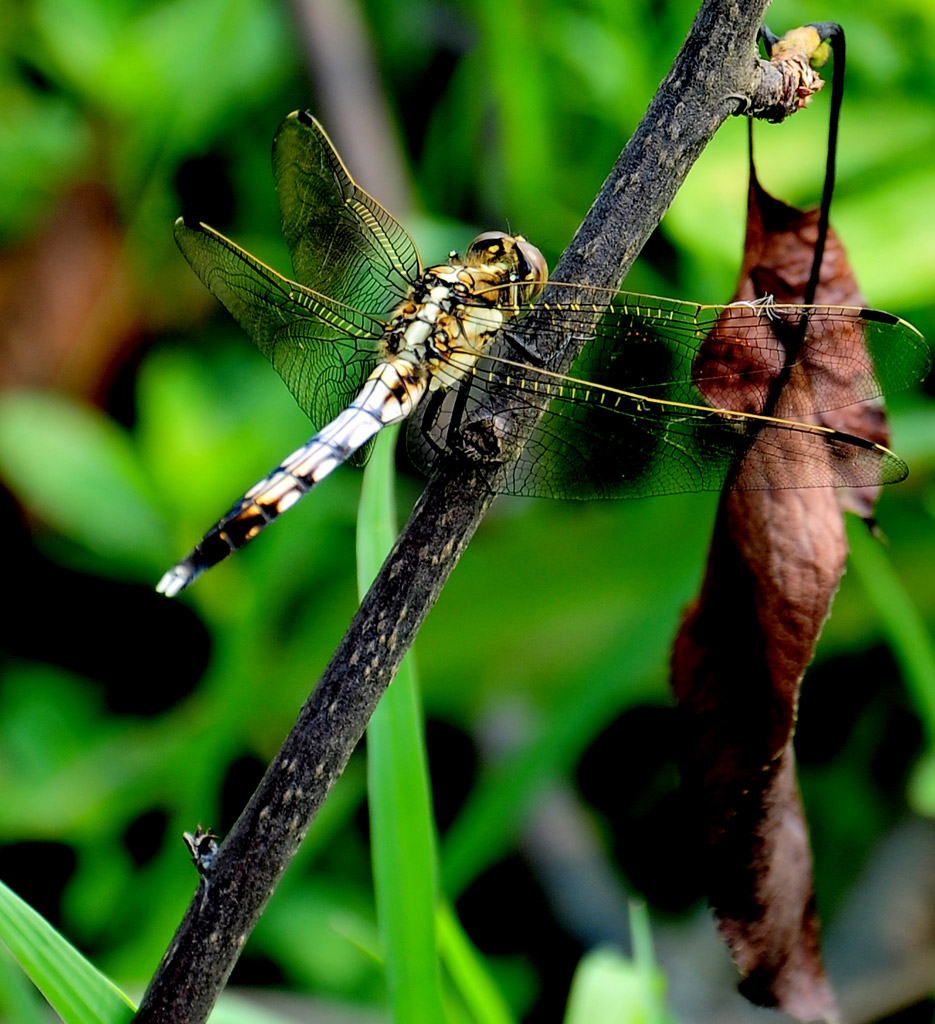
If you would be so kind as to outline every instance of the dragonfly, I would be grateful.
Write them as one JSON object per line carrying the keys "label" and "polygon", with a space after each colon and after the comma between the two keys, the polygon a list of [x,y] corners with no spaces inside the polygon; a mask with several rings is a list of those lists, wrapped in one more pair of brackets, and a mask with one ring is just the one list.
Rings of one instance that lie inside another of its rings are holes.
{"label": "dragonfly", "polygon": [[[345,461],[363,462],[372,437],[390,424],[409,420],[408,447],[417,466],[430,474],[445,457],[489,461],[496,426],[521,453],[492,479],[497,492],[564,498],[631,497],[719,489],[742,460],[755,453],[790,469],[796,486],[867,486],[904,479],[906,463],[880,444],[814,421],[812,413],[851,405],[921,379],[930,364],[928,344],[911,325],[888,313],[855,307],[793,306],[764,301],[715,306],[549,281],[544,255],[522,235],[485,231],[444,263],[424,269],[414,241],[402,225],[354,181],[319,122],[308,112],[293,112],[279,127],[272,148],[273,173],[295,279],[286,278],[203,222],[176,221],[174,238],[190,265],[274,366],[316,429],[315,435],[241,496],[185,558],[163,575],[156,590],[173,597],[205,571],[240,549]],[[532,307],[553,332],[585,342],[567,374],[551,370],[529,350],[518,329]],[[504,402],[518,413],[545,408],[539,417],[503,416]],[[859,341],[841,347],[841,333]]]}

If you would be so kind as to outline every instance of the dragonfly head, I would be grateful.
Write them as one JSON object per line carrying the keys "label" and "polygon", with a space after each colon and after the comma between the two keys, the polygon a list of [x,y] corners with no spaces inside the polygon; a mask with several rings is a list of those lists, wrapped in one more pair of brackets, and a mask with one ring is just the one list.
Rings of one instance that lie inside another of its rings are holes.
{"label": "dragonfly head", "polygon": [[512,236],[502,232],[490,231],[478,235],[469,245],[465,259],[465,266],[476,266],[493,265],[507,272],[513,282],[522,286],[517,299],[528,303],[542,291],[548,277],[548,266],[540,250],[521,235]]}

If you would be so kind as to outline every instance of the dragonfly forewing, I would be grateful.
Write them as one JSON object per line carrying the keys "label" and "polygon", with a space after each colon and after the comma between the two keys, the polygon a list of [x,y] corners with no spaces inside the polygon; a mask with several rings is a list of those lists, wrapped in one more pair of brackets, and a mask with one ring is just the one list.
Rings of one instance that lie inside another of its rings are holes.
{"label": "dragonfly forewing", "polygon": [[177,245],[205,285],[223,304],[281,376],[297,402],[316,428],[321,428],[348,406],[372,371],[378,356],[378,341],[385,329],[385,323],[335,299],[315,292],[284,277],[205,224],[187,225],[180,218],[174,227]]}

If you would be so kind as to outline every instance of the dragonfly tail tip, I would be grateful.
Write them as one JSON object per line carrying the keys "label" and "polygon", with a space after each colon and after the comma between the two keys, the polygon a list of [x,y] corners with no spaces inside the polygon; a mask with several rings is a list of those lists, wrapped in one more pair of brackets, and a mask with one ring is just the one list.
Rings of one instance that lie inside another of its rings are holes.
{"label": "dragonfly tail tip", "polygon": [[175,596],[193,581],[195,574],[186,563],[180,563],[165,573],[156,586],[156,592],[171,598]]}

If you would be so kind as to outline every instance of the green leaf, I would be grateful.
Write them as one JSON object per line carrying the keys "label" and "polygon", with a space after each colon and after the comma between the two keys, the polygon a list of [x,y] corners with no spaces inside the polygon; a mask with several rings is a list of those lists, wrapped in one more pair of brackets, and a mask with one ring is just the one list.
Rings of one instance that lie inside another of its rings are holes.
{"label": "green leaf", "polygon": [[611,950],[600,949],[586,955],[579,964],[573,982],[564,1024],[644,1024],[646,1017],[642,1007],[642,983],[635,965],[621,955]]}
{"label": "green leaf", "polygon": [[[411,656],[406,658],[366,730],[373,867],[378,918],[384,951],[392,1019],[400,1024],[438,1024],[448,1018],[443,1008],[435,922],[438,897],[435,835],[424,745],[422,712]],[[397,431],[391,428],[378,435],[374,453],[365,473],[358,526],[358,585],[362,594],[376,574],[395,537],[392,462]]]}
{"label": "green leaf", "polygon": [[168,535],[157,509],[156,501],[125,432],[98,412],[56,395],[20,392],[0,399],[0,472],[17,497],[57,531],[100,556],[121,563],[128,561],[148,570],[169,550]]}
{"label": "green leaf", "polygon": [[664,997],[665,981],[654,960],[648,920],[643,904],[633,904],[629,914],[634,953],[632,960],[611,949],[604,948],[593,950],[583,957],[575,973],[564,1024],[672,1024],[673,1018],[666,1009]]}
{"label": "green leaf", "polygon": [[92,134],[81,121],[73,106],[62,97],[36,93],[0,78],[0,102],[4,110],[5,129],[0,135],[0,239],[5,245],[15,237],[26,233],[39,219],[49,216],[50,201],[90,156],[93,147]]}
{"label": "green leaf", "polygon": [[0,938],[66,1024],[117,1024],[131,1021],[135,1008],[129,999],[38,914],[6,886],[0,883]]}
{"label": "green leaf", "polygon": [[15,1024],[48,1024],[49,1014],[45,1001],[26,976],[17,962],[2,943],[0,943],[0,1020],[17,1022]]}
{"label": "green leaf", "polygon": [[[223,118],[270,87],[283,72],[284,60],[291,42],[283,13],[263,0],[171,0],[156,4],[102,4],[95,0],[37,0],[33,20],[44,64],[59,77],[63,77],[83,101],[125,127],[120,133],[117,161],[124,174],[129,163],[137,188],[154,157],[204,138]],[[236,53],[236,61],[223,59]]]}

